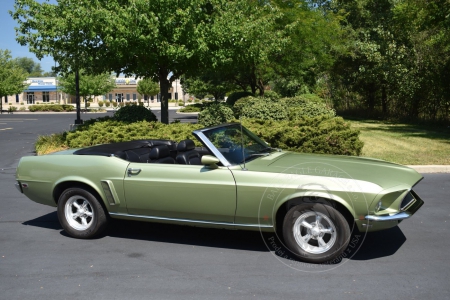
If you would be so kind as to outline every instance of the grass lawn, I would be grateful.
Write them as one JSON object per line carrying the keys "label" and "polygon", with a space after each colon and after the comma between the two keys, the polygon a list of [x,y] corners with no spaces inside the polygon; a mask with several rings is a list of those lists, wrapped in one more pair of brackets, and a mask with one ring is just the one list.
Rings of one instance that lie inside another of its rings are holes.
{"label": "grass lawn", "polygon": [[352,125],[352,127],[361,131],[360,138],[365,144],[363,150],[362,156],[371,157],[406,165],[450,165],[450,128],[427,127],[419,125],[399,124],[393,124],[385,122],[366,120],[348,120]]}

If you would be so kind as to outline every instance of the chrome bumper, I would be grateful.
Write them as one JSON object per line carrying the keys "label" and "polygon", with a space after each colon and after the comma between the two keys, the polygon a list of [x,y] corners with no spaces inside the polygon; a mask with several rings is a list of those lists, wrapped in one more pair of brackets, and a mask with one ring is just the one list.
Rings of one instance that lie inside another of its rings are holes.
{"label": "chrome bumper", "polygon": [[369,215],[365,216],[365,219],[371,221],[377,222],[392,221],[400,221],[406,219],[410,217],[422,206],[424,202],[423,201],[415,192],[411,190],[410,192],[416,201],[407,209],[396,214],[392,215],[379,216],[375,215]]}

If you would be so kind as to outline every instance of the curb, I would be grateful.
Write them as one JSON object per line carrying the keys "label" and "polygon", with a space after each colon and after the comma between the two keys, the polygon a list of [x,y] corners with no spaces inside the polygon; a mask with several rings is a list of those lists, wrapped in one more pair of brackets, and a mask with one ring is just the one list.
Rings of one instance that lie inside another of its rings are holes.
{"label": "curb", "polygon": [[419,173],[450,173],[450,165],[410,165],[406,166],[409,167],[415,170]]}

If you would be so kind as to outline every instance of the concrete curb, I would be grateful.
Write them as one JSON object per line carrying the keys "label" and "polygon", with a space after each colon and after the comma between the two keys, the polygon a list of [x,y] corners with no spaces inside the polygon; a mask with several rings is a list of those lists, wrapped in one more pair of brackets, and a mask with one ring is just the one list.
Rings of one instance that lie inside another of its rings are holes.
{"label": "concrete curb", "polygon": [[450,173],[450,165],[410,165],[406,166],[409,167],[415,170],[419,173]]}

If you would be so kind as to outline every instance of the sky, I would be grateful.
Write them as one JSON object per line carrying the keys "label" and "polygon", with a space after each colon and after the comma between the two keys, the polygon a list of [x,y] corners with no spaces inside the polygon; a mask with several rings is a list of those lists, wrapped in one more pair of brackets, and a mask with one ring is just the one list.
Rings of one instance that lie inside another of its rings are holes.
{"label": "sky", "polygon": [[10,51],[13,58],[20,57],[27,57],[32,58],[35,62],[40,63],[41,67],[44,72],[51,72],[51,67],[55,65],[53,58],[48,56],[39,61],[35,55],[28,50],[28,46],[22,46],[15,40],[16,36],[14,27],[18,26],[16,22],[10,15],[7,11],[14,10],[14,0],[0,0],[0,49],[4,50],[8,49]]}

